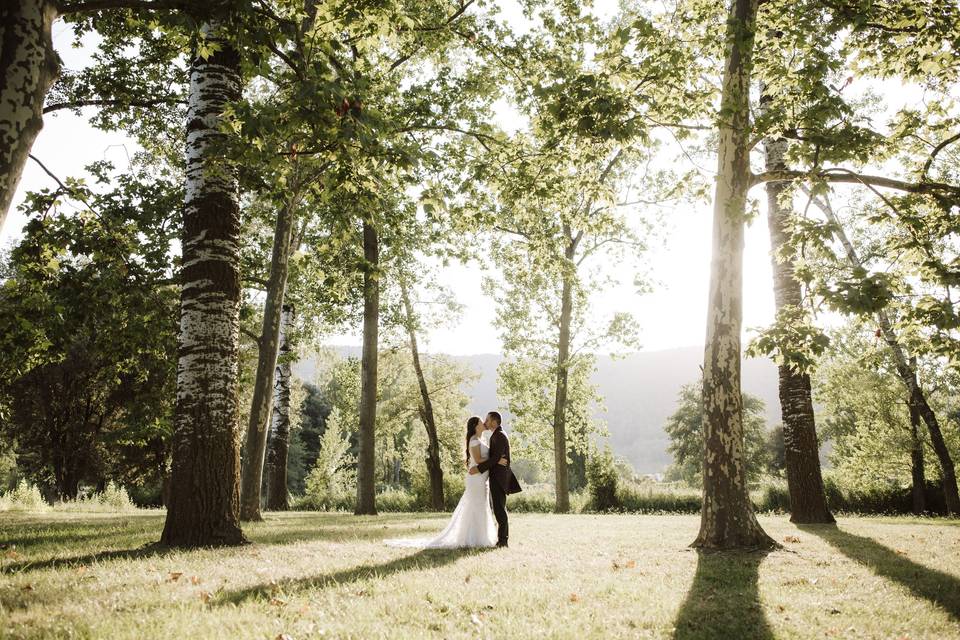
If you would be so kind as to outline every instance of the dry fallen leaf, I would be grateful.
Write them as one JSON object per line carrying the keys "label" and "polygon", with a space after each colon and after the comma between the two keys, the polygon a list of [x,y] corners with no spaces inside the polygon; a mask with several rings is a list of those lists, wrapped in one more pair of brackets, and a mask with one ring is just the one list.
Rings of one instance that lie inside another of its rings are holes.
{"label": "dry fallen leaf", "polygon": [[32,585],[31,584],[27,584],[22,587],[23,592],[24,591],[32,591],[33,589]]}
{"label": "dry fallen leaf", "polygon": [[287,602],[279,598],[274,597],[270,600],[270,604],[274,606],[281,607],[287,606]]}
{"label": "dry fallen leaf", "polygon": [[194,575],[195,576],[191,576],[190,580],[192,585],[198,585],[201,581],[199,577]]}
{"label": "dry fallen leaf", "polygon": [[208,603],[211,597],[211,595],[209,592],[201,590],[198,594],[199,599],[200,598],[202,602],[207,603]]}
{"label": "dry fallen leaf", "polygon": [[791,543],[800,543],[800,541],[799,537],[793,535],[789,535],[784,537],[784,542]]}
{"label": "dry fallen leaf", "polygon": [[636,561],[632,560],[630,560],[625,564],[625,568],[631,569],[636,567]]}
{"label": "dry fallen leaf", "polygon": [[179,578],[184,574],[181,572],[170,572],[168,575],[168,580],[172,582],[175,582],[179,580]]}
{"label": "dry fallen leaf", "polygon": [[464,582],[469,584],[471,577],[469,574],[465,577]]}
{"label": "dry fallen leaf", "polygon": [[293,640],[293,637],[287,634],[283,633],[277,635],[275,639],[276,640]]}
{"label": "dry fallen leaf", "polygon": [[571,593],[569,599],[571,603],[579,602],[581,600],[580,599],[579,595],[575,593]]}

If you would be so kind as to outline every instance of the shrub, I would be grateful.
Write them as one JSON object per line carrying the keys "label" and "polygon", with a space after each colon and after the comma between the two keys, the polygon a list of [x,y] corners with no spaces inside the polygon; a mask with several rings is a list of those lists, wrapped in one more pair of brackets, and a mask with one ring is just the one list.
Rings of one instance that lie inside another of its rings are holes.
{"label": "shrub", "polygon": [[596,451],[588,459],[586,465],[587,484],[590,497],[590,505],[593,510],[603,512],[621,509],[621,502],[618,495],[618,475],[613,457],[608,448],[602,452]]}
{"label": "shrub", "polygon": [[22,478],[15,488],[10,491],[5,493],[0,496],[0,510],[12,510],[35,511],[44,510],[49,507],[38,488]]}
{"label": "shrub", "polygon": [[638,513],[696,513],[701,510],[701,490],[678,483],[664,483],[642,482],[622,485],[618,490],[618,500],[623,511]]}

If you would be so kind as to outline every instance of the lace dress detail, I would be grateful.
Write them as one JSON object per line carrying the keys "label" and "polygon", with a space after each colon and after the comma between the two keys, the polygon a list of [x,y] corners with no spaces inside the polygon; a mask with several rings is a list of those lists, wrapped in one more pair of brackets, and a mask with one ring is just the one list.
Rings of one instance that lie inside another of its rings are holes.
{"label": "lace dress detail", "polygon": [[[388,546],[412,548],[443,548],[490,547],[495,545],[497,538],[497,526],[492,513],[487,480],[489,472],[474,474],[466,473],[464,492],[448,524],[439,534],[432,538],[396,539],[384,541]],[[470,440],[470,447],[480,444],[480,460],[486,460],[490,457],[486,439],[479,439],[475,437]],[[477,466],[472,454],[469,469]]]}

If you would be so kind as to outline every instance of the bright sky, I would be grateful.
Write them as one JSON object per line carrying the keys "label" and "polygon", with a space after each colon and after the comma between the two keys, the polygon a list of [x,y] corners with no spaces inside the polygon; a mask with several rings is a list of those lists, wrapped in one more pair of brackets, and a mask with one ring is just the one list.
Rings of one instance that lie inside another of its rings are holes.
{"label": "bright sky", "polygon": [[[622,284],[597,295],[592,306],[596,318],[607,318],[616,311],[630,311],[640,323],[643,350],[655,350],[702,344],[705,328],[710,255],[711,209],[707,203],[692,207],[686,206],[665,213],[666,231],[663,242],[648,254],[649,272],[657,283],[654,293],[642,295],[636,293],[632,284],[634,272],[617,274],[617,265],[609,265],[610,272],[623,277]],[[104,133],[89,126],[82,117],[60,112],[47,117],[32,152],[59,177],[82,175],[83,166],[95,160],[109,159],[122,170],[136,145],[120,133]],[[454,327],[435,331],[425,340],[428,351],[455,354],[495,353],[500,351],[500,341],[486,309],[490,306],[480,290],[482,274],[476,266],[452,266],[440,275],[443,282],[452,288],[465,308],[463,316]],[[744,326],[746,330],[768,324],[773,318],[772,282],[763,194],[758,188],[752,195],[761,201],[761,214],[748,228],[746,236],[744,283]],[[54,26],[55,44],[68,68],[77,69],[85,64],[89,52],[70,48],[70,32],[61,22]],[[28,161],[15,201],[18,205],[26,191],[56,185],[34,162]],[[25,221],[23,216],[12,209],[0,234],[0,245],[6,247],[16,240]],[[359,344],[359,332],[350,335],[330,336],[331,344]]]}

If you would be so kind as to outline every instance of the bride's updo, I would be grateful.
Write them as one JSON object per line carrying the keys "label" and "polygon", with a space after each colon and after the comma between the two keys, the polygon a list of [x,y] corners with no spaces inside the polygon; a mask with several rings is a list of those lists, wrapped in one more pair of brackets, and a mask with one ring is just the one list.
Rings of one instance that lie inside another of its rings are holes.
{"label": "bride's updo", "polygon": [[475,434],[476,426],[481,422],[481,418],[477,416],[474,416],[469,418],[466,424],[466,438],[465,440],[466,444],[465,451],[468,464],[470,460],[470,440]]}

